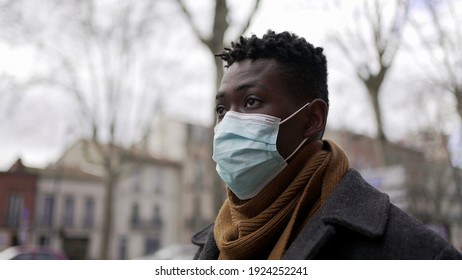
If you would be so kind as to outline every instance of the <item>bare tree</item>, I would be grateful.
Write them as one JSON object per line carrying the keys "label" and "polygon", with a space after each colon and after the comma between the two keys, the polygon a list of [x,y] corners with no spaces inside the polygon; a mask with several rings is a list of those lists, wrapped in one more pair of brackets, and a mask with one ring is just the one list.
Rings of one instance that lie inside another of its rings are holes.
{"label": "bare tree", "polygon": [[[462,22],[461,4],[451,0],[437,1],[431,0],[417,1],[420,9],[413,16],[410,21],[414,31],[418,39],[418,50],[410,44],[407,44],[411,54],[413,54],[414,61],[422,71],[425,76],[425,80],[436,94],[450,93],[454,98],[456,105],[456,112],[462,122],[462,33],[460,29]],[[447,162],[451,169],[457,197],[462,203],[462,181],[459,170],[451,160],[451,154],[446,140],[443,146],[444,151],[447,158]]]}
{"label": "bare tree", "polygon": [[[436,92],[447,92],[454,96],[457,113],[462,122],[462,32],[460,29],[462,22],[462,14],[460,11],[461,6],[456,6],[457,2],[452,0],[438,1],[427,0],[419,2],[424,6],[427,16],[422,19],[422,15],[418,14],[412,18],[411,22],[413,29],[416,33],[420,43],[418,46],[419,50],[409,48],[414,56],[414,61],[424,70],[425,80],[430,81]],[[423,53],[428,57],[430,63],[425,63],[426,60],[415,56]],[[431,20],[427,21],[428,17]]]}
{"label": "bare tree", "polygon": [[[225,45],[229,44],[229,42],[225,42],[225,35],[233,24],[229,22],[230,18],[230,11],[226,0],[215,0],[215,7],[213,15],[213,21],[211,24],[211,34],[203,34],[194,19],[193,15],[188,8],[184,0],[177,0],[189,24],[199,41],[205,45],[211,53],[212,56],[217,53],[222,51]],[[250,25],[254,15],[258,9],[261,0],[255,0],[253,7],[237,33],[236,38],[244,34]],[[215,59],[216,79],[215,88],[217,89],[221,82],[221,79],[223,75],[223,64],[221,59]]]}
{"label": "bare tree", "polygon": [[[210,52],[211,56],[222,51],[224,47],[230,43],[225,41],[225,36],[226,34],[234,23],[229,21],[231,12],[228,6],[228,0],[216,0],[214,9],[213,18],[211,25],[211,34],[204,34],[200,29],[187,5],[184,0],[177,0],[191,28],[199,41],[205,45]],[[224,196],[224,188],[217,187],[222,184],[221,179],[213,171],[214,176],[213,185],[215,210],[218,210],[221,206]],[[260,4],[260,0],[255,0],[253,6],[248,15],[239,28],[235,39],[245,33],[249,27],[256,12]],[[222,59],[214,59],[215,66],[216,78],[214,88],[217,90],[221,82],[224,70]],[[212,139],[213,135],[213,128],[211,128],[209,139]],[[210,170],[214,170],[214,166],[210,166]],[[213,112],[213,118],[215,118],[215,112]]]}
{"label": "bare tree", "polygon": [[426,72],[426,78],[433,82],[435,86],[441,90],[450,92],[455,98],[457,111],[462,121],[462,36],[462,31],[459,29],[462,24],[462,19],[461,6],[456,6],[457,1],[449,0],[440,1],[428,0],[418,2],[423,4],[428,16],[424,18],[425,20],[429,17],[431,19],[427,23],[423,22],[417,17],[413,17],[411,22],[420,40],[421,46],[430,59],[432,67],[427,67]]}
{"label": "bare tree", "polygon": [[[343,14],[345,21],[345,25],[338,31],[332,35],[330,39],[335,43],[353,68],[358,79],[366,88],[371,101],[376,122],[377,132],[377,137],[381,144],[383,150],[388,141],[384,129],[383,115],[380,102],[381,97],[383,94],[381,89],[392,66],[395,60],[396,54],[400,46],[402,39],[403,30],[408,17],[409,1],[405,0],[387,1],[377,0],[369,1],[365,0],[360,2],[354,9],[352,14],[345,15],[343,11],[342,1],[335,1],[335,6]],[[383,158],[385,165],[387,162],[386,153],[383,153]]]}
{"label": "bare tree", "polygon": [[159,93],[166,90],[172,83],[166,83],[165,72],[170,71],[175,72],[174,65],[168,56],[160,56],[161,50],[158,38],[165,38],[168,30],[159,19],[159,1],[130,1],[112,2],[91,0],[87,1],[65,1],[53,0],[36,2],[20,0],[16,1],[4,1],[0,4],[2,19],[8,23],[2,32],[3,37],[15,43],[33,44],[44,63],[39,70],[31,74],[30,79],[35,81],[34,85],[48,91],[54,90],[69,98],[78,110],[78,130],[92,139],[100,155],[104,169],[105,199],[102,232],[101,260],[110,258],[111,233],[113,225],[114,193],[125,159],[118,152],[118,147],[130,147],[145,136],[149,129],[151,118],[163,108]]}

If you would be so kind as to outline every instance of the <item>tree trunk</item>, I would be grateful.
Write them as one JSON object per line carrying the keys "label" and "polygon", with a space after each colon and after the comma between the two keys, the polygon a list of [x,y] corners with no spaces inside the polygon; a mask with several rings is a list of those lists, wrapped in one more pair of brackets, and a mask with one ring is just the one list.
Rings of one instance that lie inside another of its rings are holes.
{"label": "tree trunk", "polygon": [[368,87],[368,91],[371,101],[373,108],[377,130],[377,138],[379,146],[379,159],[382,166],[386,166],[390,164],[390,160],[388,156],[387,149],[388,140],[384,132],[383,125],[381,110],[379,100],[379,93],[378,95],[379,87],[374,88]]}
{"label": "tree trunk", "polygon": [[111,259],[110,250],[111,241],[113,226],[113,219],[114,215],[113,211],[115,210],[114,204],[115,204],[114,198],[115,190],[119,175],[114,166],[115,162],[114,155],[111,148],[109,154],[106,158],[105,156],[104,165],[105,172],[104,179],[104,185],[105,189],[103,217],[102,225],[101,246],[100,259],[104,260]]}
{"label": "tree trunk", "polygon": [[457,108],[457,112],[460,118],[460,119],[462,123],[462,88],[460,87],[456,87],[454,91],[454,95],[456,99]]}

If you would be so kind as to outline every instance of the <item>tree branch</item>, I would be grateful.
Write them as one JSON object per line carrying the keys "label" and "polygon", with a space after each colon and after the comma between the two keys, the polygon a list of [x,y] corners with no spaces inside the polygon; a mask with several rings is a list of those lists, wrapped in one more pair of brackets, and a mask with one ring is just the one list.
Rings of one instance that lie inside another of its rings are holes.
{"label": "tree branch", "polygon": [[178,4],[179,4],[184,15],[185,15],[188,22],[196,36],[202,43],[208,46],[210,45],[210,41],[203,36],[199,30],[194,22],[192,15],[189,11],[185,4],[184,4],[183,0],[176,0]]}
{"label": "tree branch", "polygon": [[241,27],[240,31],[235,39],[237,39],[245,33],[250,26],[254,17],[255,14],[259,7],[261,1],[259,0],[255,0],[255,4],[249,15],[245,24]]}

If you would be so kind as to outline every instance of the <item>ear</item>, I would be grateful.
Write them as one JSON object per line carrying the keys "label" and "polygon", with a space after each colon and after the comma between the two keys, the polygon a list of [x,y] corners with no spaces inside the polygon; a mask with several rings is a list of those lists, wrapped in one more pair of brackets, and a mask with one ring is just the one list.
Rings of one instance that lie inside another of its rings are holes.
{"label": "ear", "polygon": [[304,110],[306,119],[305,124],[304,137],[313,140],[317,139],[321,139],[325,129],[327,121],[328,107],[326,103],[321,99],[314,99]]}

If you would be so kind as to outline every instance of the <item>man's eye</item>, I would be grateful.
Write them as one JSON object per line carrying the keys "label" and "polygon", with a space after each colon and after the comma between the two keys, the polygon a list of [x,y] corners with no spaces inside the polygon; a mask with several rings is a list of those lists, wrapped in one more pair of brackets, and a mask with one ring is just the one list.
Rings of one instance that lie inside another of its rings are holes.
{"label": "man's eye", "polygon": [[260,101],[254,98],[248,98],[246,101],[245,107],[252,107],[258,105]]}
{"label": "man's eye", "polygon": [[217,106],[216,109],[216,115],[218,116],[222,116],[226,113],[226,109],[222,106]]}

